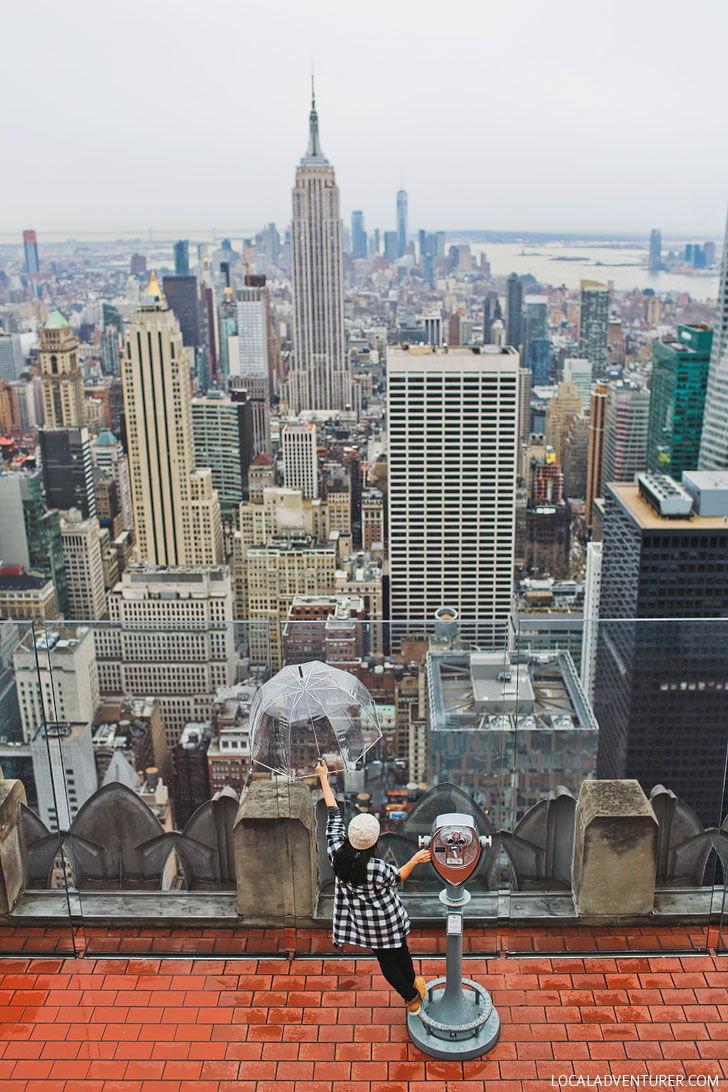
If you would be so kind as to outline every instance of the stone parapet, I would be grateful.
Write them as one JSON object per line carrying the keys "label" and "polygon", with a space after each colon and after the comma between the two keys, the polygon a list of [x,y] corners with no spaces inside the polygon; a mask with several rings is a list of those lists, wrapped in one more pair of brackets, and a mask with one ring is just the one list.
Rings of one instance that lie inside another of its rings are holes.
{"label": "stone parapet", "polygon": [[25,890],[25,875],[18,817],[20,804],[26,804],[26,793],[21,780],[4,780],[0,770],[0,914],[8,914]]}
{"label": "stone parapet", "polygon": [[651,805],[637,780],[590,780],[582,782],[576,810],[573,863],[573,897],[578,916],[586,917],[642,915],[653,913],[657,864],[658,822]]}

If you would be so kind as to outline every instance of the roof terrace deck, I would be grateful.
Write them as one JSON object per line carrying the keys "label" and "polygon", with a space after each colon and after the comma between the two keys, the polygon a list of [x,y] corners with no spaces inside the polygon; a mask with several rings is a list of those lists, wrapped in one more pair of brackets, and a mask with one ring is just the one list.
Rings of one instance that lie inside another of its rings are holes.
{"label": "roof terrace deck", "polygon": [[[487,1092],[536,1092],[567,1081],[625,1083],[638,1077],[644,1085],[721,1087],[728,1076],[728,956],[650,956],[468,958],[465,971],[489,989],[501,1017],[501,1038],[488,1056],[463,1063],[431,1060],[409,1042],[401,1003],[382,979],[372,958],[160,959],[152,957],[121,959],[4,958],[0,962],[0,1085],[5,1092]],[[415,962],[426,978],[442,973],[443,960],[434,958]]]}

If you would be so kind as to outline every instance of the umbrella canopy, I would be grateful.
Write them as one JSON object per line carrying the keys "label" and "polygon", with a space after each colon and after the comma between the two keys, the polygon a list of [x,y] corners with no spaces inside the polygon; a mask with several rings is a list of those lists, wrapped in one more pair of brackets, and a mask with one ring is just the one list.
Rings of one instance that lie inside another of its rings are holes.
{"label": "umbrella canopy", "polygon": [[310,777],[318,761],[323,757],[329,766],[351,769],[369,748],[382,738],[375,705],[367,689],[355,676],[317,661],[286,666],[260,689],[253,700],[250,715],[250,748],[253,762],[293,779]]}

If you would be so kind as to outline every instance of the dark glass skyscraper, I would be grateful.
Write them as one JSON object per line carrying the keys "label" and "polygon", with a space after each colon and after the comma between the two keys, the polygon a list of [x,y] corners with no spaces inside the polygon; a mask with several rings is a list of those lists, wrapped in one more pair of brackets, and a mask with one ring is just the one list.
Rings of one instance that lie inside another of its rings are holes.
{"label": "dark glass skyscraper", "polygon": [[532,384],[535,386],[548,384],[550,365],[550,342],[548,338],[547,311],[548,299],[543,296],[526,296],[523,314],[523,362],[532,374]]}
{"label": "dark glass skyscraper", "polygon": [[728,708],[725,669],[728,641],[728,491],[710,486],[713,475],[703,474],[686,481],[693,498],[667,476],[644,475],[638,483],[606,485],[594,707],[600,727],[597,772],[599,778],[637,778],[648,795],[657,782],[667,786],[693,808],[707,826],[719,825],[722,818]]}
{"label": "dark glass skyscraper", "polygon": [[523,292],[521,279],[516,273],[512,273],[507,279],[507,313],[506,344],[518,350],[522,343],[522,325],[523,321],[522,310],[522,300]]}
{"label": "dark glass skyscraper", "polygon": [[668,474],[679,482],[684,470],[694,470],[698,467],[703,418],[713,333],[708,327],[680,325],[676,336],[653,343],[653,363],[650,384],[650,402],[647,447],[647,470]]}
{"label": "dark glass skyscraper", "polygon": [[96,515],[96,504],[89,434],[87,428],[49,428],[39,430],[38,435],[41,453],[43,481],[47,508],[64,511],[74,508],[79,510],[85,519]]}
{"label": "dark glass skyscraper", "polygon": [[188,240],[179,240],[174,245],[175,275],[180,276],[187,276],[189,273],[189,245]]}
{"label": "dark glass skyscraper", "polygon": [[184,345],[197,348],[202,344],[200,314],[200,306],[197,279],[194,275],[170,275],[163,278],[163,290],[169,307],[174,313],[179,323]]}

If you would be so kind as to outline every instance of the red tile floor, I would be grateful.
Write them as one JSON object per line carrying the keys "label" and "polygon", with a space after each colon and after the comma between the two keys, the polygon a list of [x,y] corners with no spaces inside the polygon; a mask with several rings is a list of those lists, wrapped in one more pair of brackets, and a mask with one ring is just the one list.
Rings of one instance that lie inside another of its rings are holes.
{"label": "red tile floor", "polygon": [[[459,1064],[428,1059],[408,1042],[402,1004],[384,983],[373,960],[281,959],[198,960],[175,958],[90,959],[10,958],[0,959],[0,1084],[1,1092],[493,1092],[530,1092],[559,1086],[559,1078],[584,1078],[578,1088],[611,1074],[628,1086],[632,1074],[645,1077],[644,1086],[728,1088],[728,956],[626,956],[549,957],[468,959],[464,971],[489,988],[502,1020],[501,1038],[487,1057]],[[443,959],[424,959],[420,967],[428,977],[443,973]],[[705,1085],[704,1076],[718,1077],[718,1084]]]}

